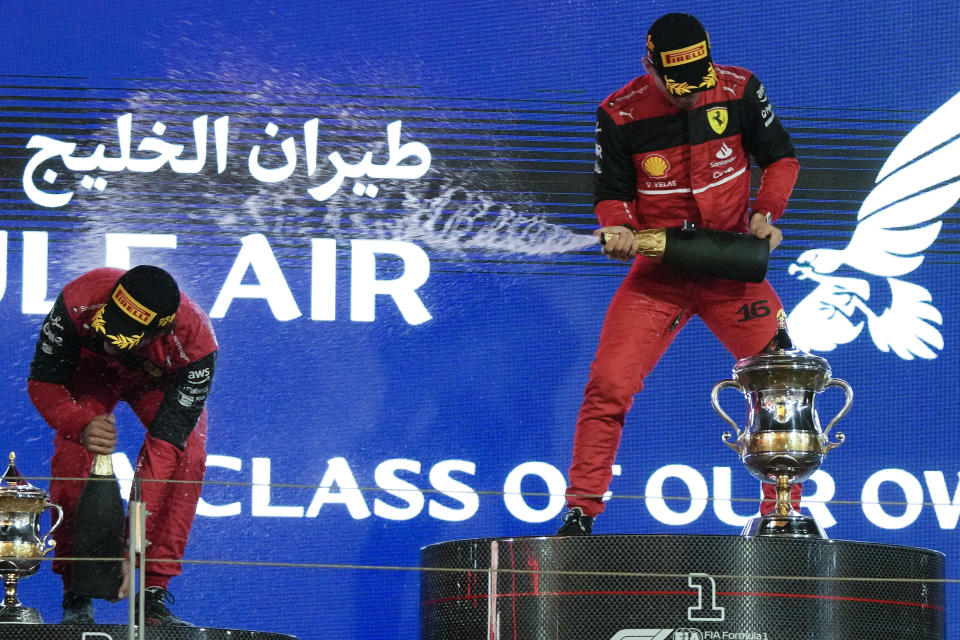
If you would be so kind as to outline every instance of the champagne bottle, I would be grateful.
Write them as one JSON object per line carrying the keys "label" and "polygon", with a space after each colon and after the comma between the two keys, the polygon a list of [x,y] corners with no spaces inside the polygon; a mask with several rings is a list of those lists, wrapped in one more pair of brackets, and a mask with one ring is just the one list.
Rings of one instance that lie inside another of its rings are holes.
{"label": "champagne bottle", "polygon": [[[73,557],[81,559],[71,563],[70,574],[70,590],[77,595],[111,600],[116,597],[122,582],[123,537],[125,528],[124,507],[119,485],[109,455],[96,455],[89,476],[84,485],[79,499],[75,519]],[[104,558],[104,560],[87,560],[83,558]]]}
{"label": "champagne bottle", "polygon": [[[677,270],[715,277],[750,282],[762,282],[766,276],[769,260],[769,241],[752,235],[697,227],[685,222],[683,227],[646,229],[633,233],[638,253]],[[612,234],[606,233],[599,239],[603,245]]]}

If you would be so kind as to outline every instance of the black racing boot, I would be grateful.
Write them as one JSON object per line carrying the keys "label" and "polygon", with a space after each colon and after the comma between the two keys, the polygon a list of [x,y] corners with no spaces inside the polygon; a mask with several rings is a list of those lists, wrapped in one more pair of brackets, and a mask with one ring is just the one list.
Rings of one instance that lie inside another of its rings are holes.
{"label": "black racing boot", "polygon": [[63,609],[63,617],[60,624],[69,625],[91,625],[95,624],[94,611],[91,598],[83,596],[77,595],[69,591],[64,592],[62,607]]}
{"label": "black racing boot", "polygon": [[562,517],[564,523],[557,532],[556,536],[572,536],[589,535],[592,533],[592,529],[594,518],[584,514],[581,508],[574,507],[568,511]]}
{"label": "black racing boot", "polygon": [[[145,588],[144,599],[145,603],[144,616],[144,624],[158,626],[176,626],[193,627],[194,625],[179,618],[169,610],[166,603],[174,604],[175,599],[169,591],[162,587],[154,586]],[[139,620],[139,598],[135,608],[135,622]]]}

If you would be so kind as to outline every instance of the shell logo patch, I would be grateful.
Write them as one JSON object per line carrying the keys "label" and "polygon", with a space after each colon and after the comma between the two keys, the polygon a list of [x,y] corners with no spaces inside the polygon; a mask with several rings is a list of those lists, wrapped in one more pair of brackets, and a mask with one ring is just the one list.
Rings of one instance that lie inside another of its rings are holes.
{"label": "shell logo patch", "polygon": [[729,118],[727,107],[716,107],[706,110],[707,118],[710,126],[713,131],[718,134],[722,134],[726,128]]}
{"label": "shell logo patch", "polygon": [[652,178],[660,178],[664,177],[669,173],[670,167],[669,163],[666,158],[658,154],[651,154],[642,160],[641,167],[646,174]]}

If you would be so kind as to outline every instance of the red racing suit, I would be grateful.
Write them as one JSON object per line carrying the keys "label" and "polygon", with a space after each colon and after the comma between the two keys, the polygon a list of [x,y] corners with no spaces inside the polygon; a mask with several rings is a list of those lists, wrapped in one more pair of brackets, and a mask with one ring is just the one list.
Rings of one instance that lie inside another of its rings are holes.
{"label": "red racing suit", "polygon": [[[211,385],[218,346],[208,316],[183,292],[173,327],[131,351],[113,357],[103,351],[103,336],[90,327],[91,317],[104,305],[123,270],[100,268],[81,276],[64,287],[43,323],[29,374],[28,389],[31,400],[45,421],[55,430],[53,456],[51,460],[51,500],[64,508],[63,522],[55,534],[57,558],[71,556],[76,508],[83,482],[58,478],[86,478],[94,457],[79,442],[82,430],[97,415],[111,413],[119,401],[126,401],[147,430],[135,469],[142,481],[142,500],[149,514],[146,525],[147,563],[144,571],[146,585],[166,587],[170,579],[181,572],[180,562],[148,562],[152,559],[179,560],[183,554],[196,511],[205,472],[207,424],[205,404]],[[53,568],[69,586],[70,562],[54,561]]]}
{"label": "red racing suit", "polygon": [[[762,85],[750,71],[736,67],[716,65],[718,83],[712,88],[699,93],[695,106],[683,111],[672,105],[648,75],[638,77],[603,101],[597,110],[595,182],[595,211],[602,226],[625,225],[635,230],[680,226],[685,220],[713,229],[746,232],[752,212],[770,213],[772,221],[782,216],[800,168],[790,139],[773,112]],[[780,301],[768,282],[747,283],[678,272],[638,255],[608,309],[576,426],[567,493],[568,507],[580,507],[586,515],[595,516],[602,512],[625,417],[645,380],[678,332],[693,315],[697,315],[737,359],[759,352],[775,334]],[[761,182],[750,208],[750,156],[762,170]]]}

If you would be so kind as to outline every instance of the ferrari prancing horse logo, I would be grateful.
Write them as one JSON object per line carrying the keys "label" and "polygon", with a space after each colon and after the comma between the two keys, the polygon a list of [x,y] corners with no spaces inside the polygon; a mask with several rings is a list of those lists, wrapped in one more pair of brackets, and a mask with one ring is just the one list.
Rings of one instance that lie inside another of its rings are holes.
{"label": "ferrari prancing horse logo", "polygon": [[707,117],[710,126],[716,134],[722,134],[726,128],[729,117],[727,107],[715,107],[706,111]]}

